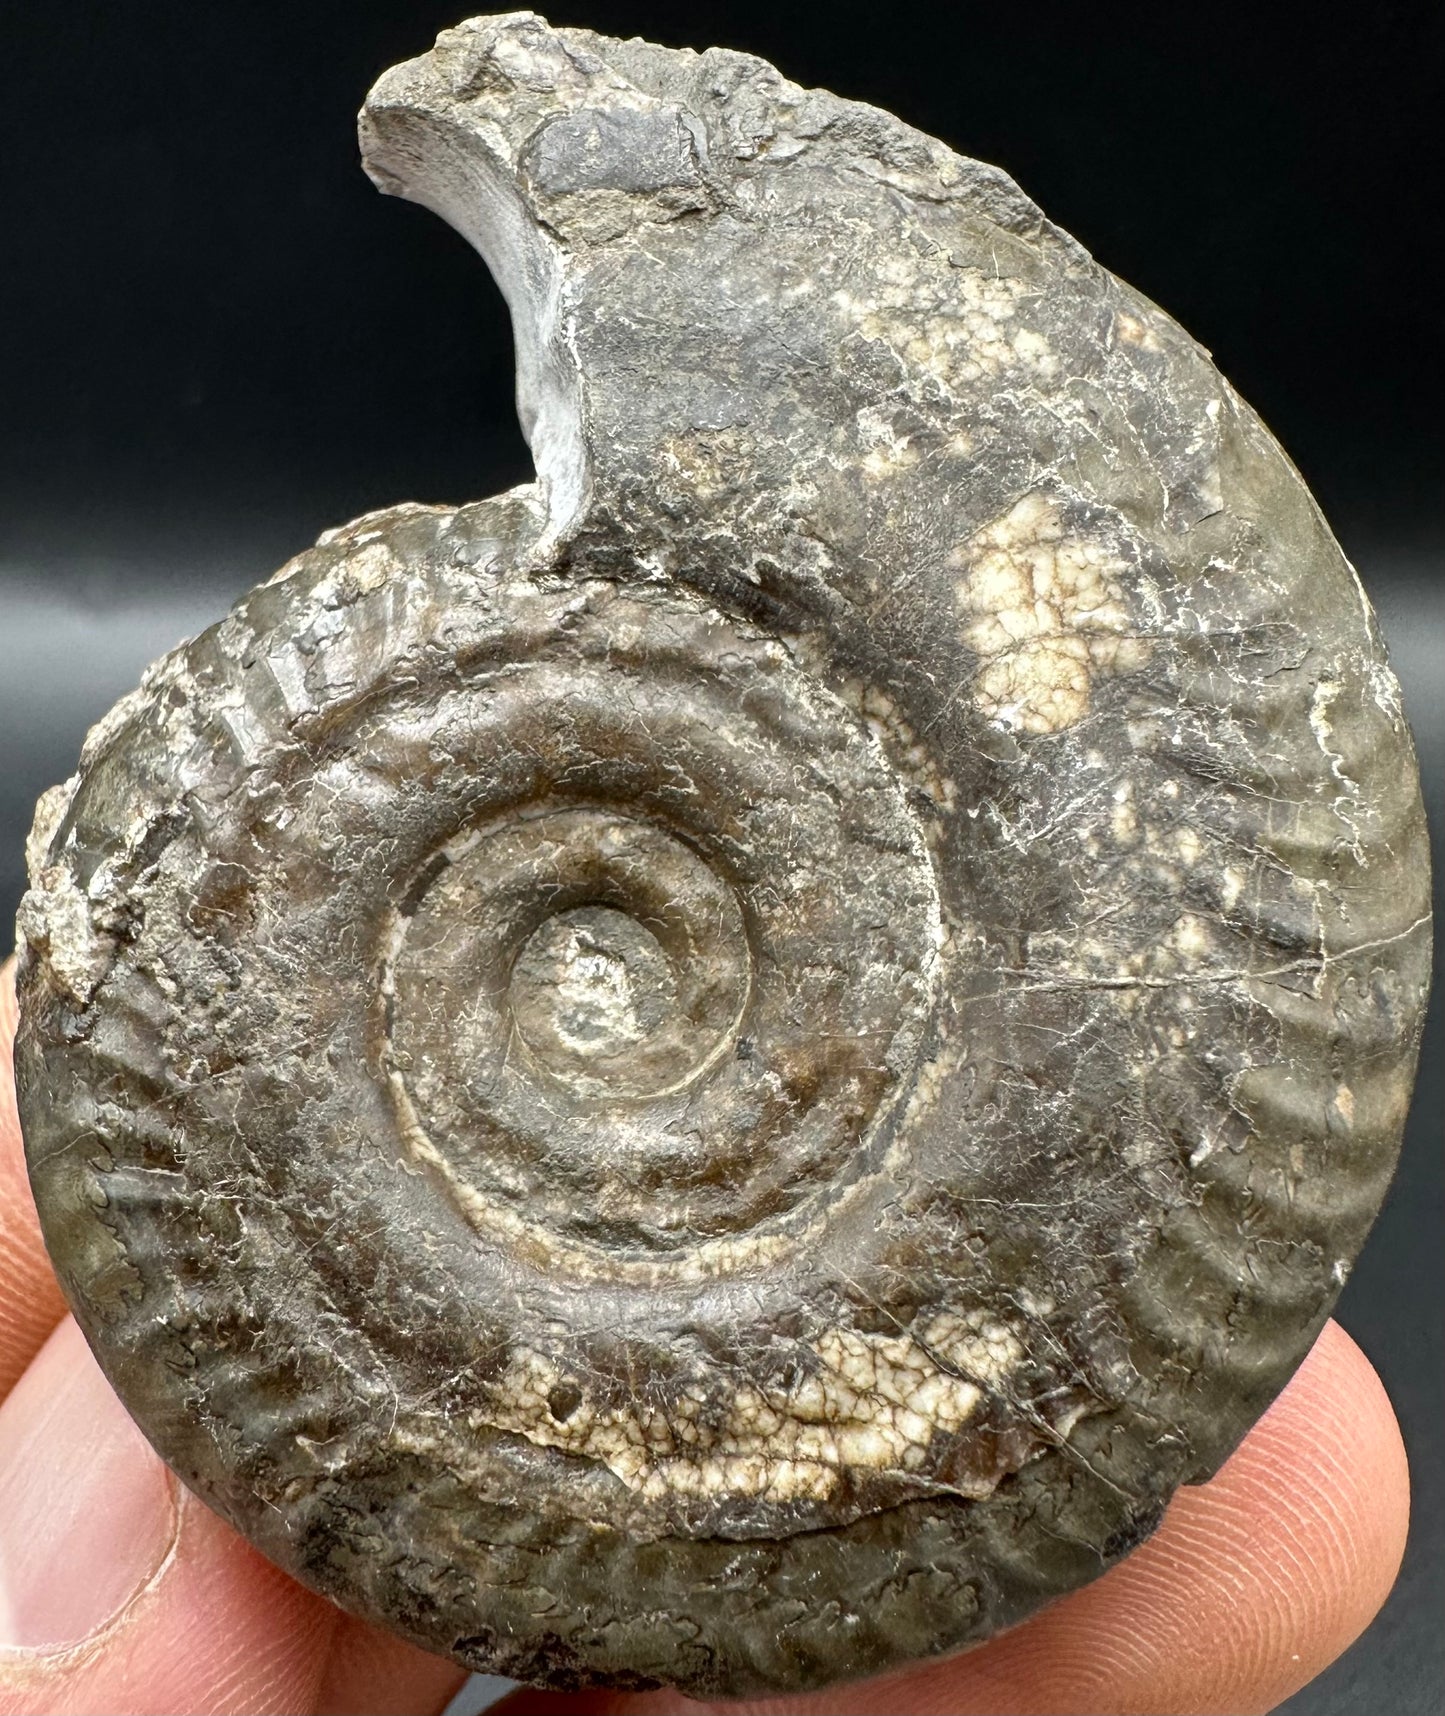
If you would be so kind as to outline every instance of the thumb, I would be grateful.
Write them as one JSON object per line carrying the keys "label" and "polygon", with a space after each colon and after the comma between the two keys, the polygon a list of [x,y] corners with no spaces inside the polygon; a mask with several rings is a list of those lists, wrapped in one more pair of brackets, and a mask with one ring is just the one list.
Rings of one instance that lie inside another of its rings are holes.
{"label": "thumb", "polygon": [[177,1483],[125,1414],[71,1319],[64,1320],[0,1409],[0,1714],[127,1712],[127,1716],[310,1711],[315,1705],[339,1612],[274,1569]]}

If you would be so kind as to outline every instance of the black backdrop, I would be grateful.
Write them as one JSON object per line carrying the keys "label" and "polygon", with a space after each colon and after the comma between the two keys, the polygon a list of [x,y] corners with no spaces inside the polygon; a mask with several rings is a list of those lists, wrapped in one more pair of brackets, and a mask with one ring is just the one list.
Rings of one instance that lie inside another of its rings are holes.
{"label": "black backdrop", "polygon": [[[504,308],[482,265],[430,214],[377,196],[356,166],[352,116],[373,77],[462,15],[464,0],[130,0],[9,0],[0,10],[0,216],[8,243],[0,299],[0,909],[8,918],[21,890],[20,846],[35,793],[70,770],[82,731],[155,653],[206,622],[328,524],[399,499],[462,501],[524,481],[531,466],[511,411],[511,343]],[[964,151],[999,163],[1106,263],[1180,318],[1275,429],[1305,474],[1380,608],[1415,727],[1437,830],[1445,739],[1440,468],[1439,114],[1445,111],[1445,13],[1436,5],[1378,3],[1343,17],[1292,5],[956,4],[947,7],[698,0],[685,7],[574,0],[552,19],[699,48],[716,43],[761,53],[794,79],[885,106]],[[1379,1366],[1401,1410],[1416,1476],[1416,1522],[1402,1584],[1361,1645],[1287,1707],[1298,1716],[1373,1709],[1433,1713],[1444,1676],[1445,1352],[1441,1315],[1440,1018],[1437,1004],[1400,1180],[1342,1302],[1341,1317]]]}

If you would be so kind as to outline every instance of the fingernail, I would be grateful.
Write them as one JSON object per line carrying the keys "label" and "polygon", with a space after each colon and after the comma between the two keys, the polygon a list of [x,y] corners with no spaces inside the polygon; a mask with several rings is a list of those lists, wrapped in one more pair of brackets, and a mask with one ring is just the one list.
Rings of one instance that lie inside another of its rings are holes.
{"label": "fingernail", "polygon": [[128,1606],[157,1572],[176,1535],[177,1513],[173,1479],[121,1407],[70,1318],[58,1327],[0,1409],[0,1647],[53,1651],[88,1639]]}

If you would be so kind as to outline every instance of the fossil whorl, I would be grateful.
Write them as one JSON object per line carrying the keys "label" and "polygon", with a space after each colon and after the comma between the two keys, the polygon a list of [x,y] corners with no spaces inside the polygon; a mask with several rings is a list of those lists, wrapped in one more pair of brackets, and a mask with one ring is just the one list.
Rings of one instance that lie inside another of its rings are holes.
{"label": "fossil whorl", "polygon": [[875,109],[795,87],[753,57],[614,42],[519,14],[467,22],[376,85],[361,119],[367,169],[381,186],[437,209],[480,248],[509,298],[536,484],[462,508],[401,506],[332,532],[151,673],[89,737],[78,775],[41,802],[23,911],[19,1077],[32,1176],[48,1240],[77,1315],[126,1402],[174,1468],[277,1561],[325,1593],[465,1662],[555,1684],[676,1682],[697,1692],[807,1686],[967,1643],[1094,1574],[1150,1532],[1174,1487],[1211,1474],[1306,1352],[1383,1195],[1409,1095],[1427,965],[1426,857],[1412,750],[1367,601],[1286,457],[1186,334],[1049,223],[1009,180]]}

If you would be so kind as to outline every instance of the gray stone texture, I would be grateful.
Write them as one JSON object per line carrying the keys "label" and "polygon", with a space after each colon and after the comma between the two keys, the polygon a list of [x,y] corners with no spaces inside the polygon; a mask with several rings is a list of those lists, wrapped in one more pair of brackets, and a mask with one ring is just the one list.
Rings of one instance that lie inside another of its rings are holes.
{"label": "gray stone texture", "polygon": [[1368,602],[1291,464],[1193,340],[1048,222],[1010,180],[869,107],[798,88],[749,55],[616,42],[519,13],[467,22],[379,81],[360,119],[366,168],[381,187],[439,211],[481,250],[510,303],[535,484],[463,508],[398,506],[332,532],[150,673],[88,738],[78,774],[40,803],[23,906],[19,1083],[32,1178],[49,1245],[78,1318],[136,1420],[180,1475],[279,1564],[330,1597],[472,1667],[559,1686],[677,1684],[698,1695],[807,1688],[975,1642],[1102,1571],[1150,1533],[1175,1487],[1207,1479],[1291,1374],[1326,1316],[1389,1181],[1412,1080],[1428,963],[1428,869],[1413,752]]}

